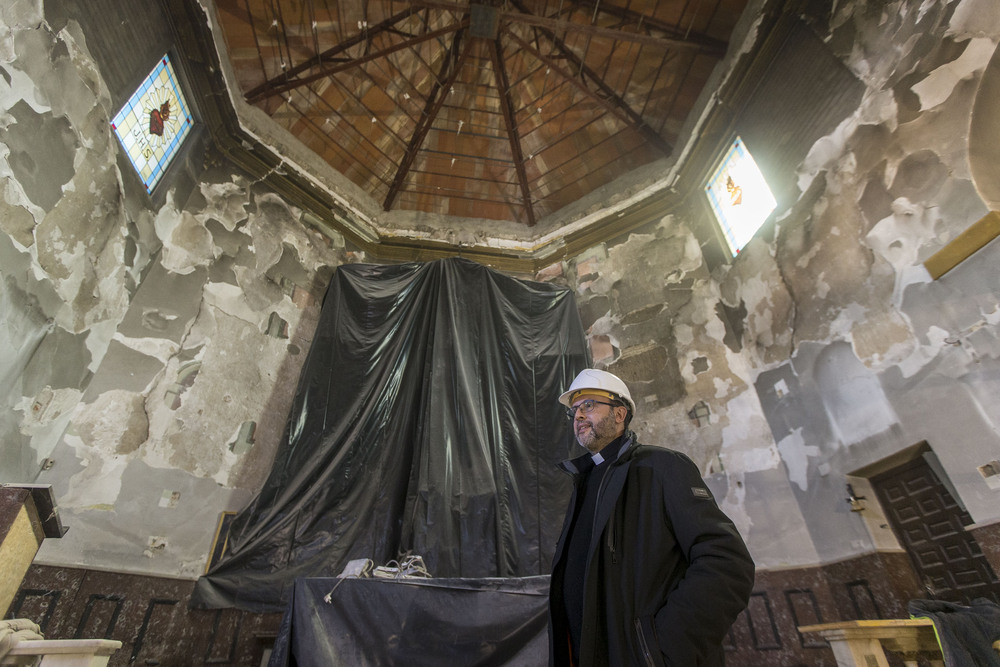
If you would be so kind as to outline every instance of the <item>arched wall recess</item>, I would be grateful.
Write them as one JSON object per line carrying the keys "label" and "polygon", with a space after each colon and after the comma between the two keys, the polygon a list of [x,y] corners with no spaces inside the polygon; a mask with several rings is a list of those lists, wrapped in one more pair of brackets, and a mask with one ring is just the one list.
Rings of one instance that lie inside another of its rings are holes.
{"label": "arched wall recess", "polygon": [[990,212],[925,261],[924,264],[933,279],[939,278],[984,246],[1000,235],[1000,144],[997,140],[1000,135],[1000,49],[996,49],[980,82],[974,103],[970,125],[968,155],[973,183]]}
{"label": "arched wall recess", "polygon": [[844,446],[855,444],[892,428],[898,420],[875,375],[858,360],[849,344],[845,342],[835,342],[824,349],[816,359],[815,368],[815,378],[821,394],[824,406],[837,435]]}
{"label": "arched wall recess", "polygon": [[1000,210],[1000,129],[1000,47],[994,53],[982,77],[973,107],[969,136],[969,159],[973,182],[980,195],[990,209],[996,211]]}

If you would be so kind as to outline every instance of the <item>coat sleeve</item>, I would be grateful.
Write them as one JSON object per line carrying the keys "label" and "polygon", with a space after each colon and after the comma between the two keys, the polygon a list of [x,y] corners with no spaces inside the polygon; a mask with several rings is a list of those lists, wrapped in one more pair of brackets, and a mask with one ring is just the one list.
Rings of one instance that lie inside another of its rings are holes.
{"label": "coat sleeve", "polygon": [[664,509],[688,568],[655,617],[657,637],[668,663],[672,665],[698,665],[714,662],[713,656],[721,656],[721,646],[733,622],[746,607],[753,588],[755,566],[743,539],[732,522],[720,509],[693,462],[683,454],[671,451],[660,468]]}

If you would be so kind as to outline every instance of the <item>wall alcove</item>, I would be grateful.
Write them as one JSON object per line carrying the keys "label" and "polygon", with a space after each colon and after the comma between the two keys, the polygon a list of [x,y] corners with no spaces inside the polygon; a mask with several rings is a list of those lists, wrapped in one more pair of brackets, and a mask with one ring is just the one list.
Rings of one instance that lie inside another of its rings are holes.
{"label": "wall alcove", "polygon": [[987,206],[994,211],[1000,210],[1000,49],[996,49],[982,77],[974,104],[969,135],[969,155],[970,167],[974,184]]}

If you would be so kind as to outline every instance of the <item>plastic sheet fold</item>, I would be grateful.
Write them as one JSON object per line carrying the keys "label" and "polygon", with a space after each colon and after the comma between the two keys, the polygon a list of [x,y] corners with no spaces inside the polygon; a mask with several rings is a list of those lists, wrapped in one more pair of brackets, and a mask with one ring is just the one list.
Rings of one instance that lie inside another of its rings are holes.
{"label": "plastic sheet fold", "polygon": [[224,557],[196,586],[191,605],[204,608],[235,606],[254,611],[282,611],[296,578],[337,576],[349,560],[366,557],[383,564],[405,553],[421,554],[432,576],[445,578],[524,577],[547,574],[569,493],[569,482],[554,466],[574,448],[557,396],[588,363],[587,343],[571,291],[549,284],[518,280],[465,259],[453,258],[423,264],[342,266],[334,272],[271,473],[257,497],[234,519]]}

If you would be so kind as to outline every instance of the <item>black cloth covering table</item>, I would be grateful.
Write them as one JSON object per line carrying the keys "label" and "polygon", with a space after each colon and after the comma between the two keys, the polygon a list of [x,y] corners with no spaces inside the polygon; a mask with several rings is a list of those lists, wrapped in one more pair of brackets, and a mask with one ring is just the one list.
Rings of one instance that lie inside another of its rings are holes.
{"label": "black cloth covering table", "polygon": [[359,667],[401,665],[413,666],[546,665],[548,660],[547,611],[549,576],[536,576],[520,578],[424,578],[402,579],[357,578],[297,578],[268,667]]}

